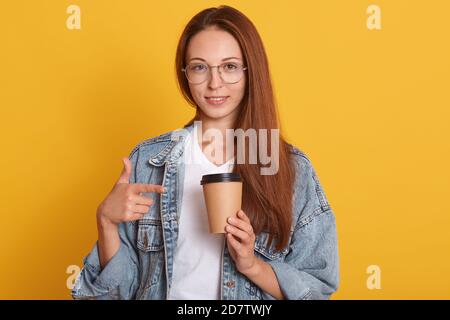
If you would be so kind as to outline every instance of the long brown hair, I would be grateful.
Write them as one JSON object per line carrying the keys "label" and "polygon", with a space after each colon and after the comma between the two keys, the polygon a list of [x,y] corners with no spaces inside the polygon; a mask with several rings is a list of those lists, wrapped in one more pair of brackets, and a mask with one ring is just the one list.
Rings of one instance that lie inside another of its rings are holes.
{"label": "long brown hair", "polygon": [[[275,101],[270,76],[267,56],[261,39],[253,23],[241,12],[231,7],[223,5],[219,7],[205,9],[193,17],[186,26],[179,40],[176,56],[176,72],[180,89],[185,99],[197,109],[195,117],[188,122],[185,127],[200,119],[199,110],[191,94],[188,82],[182,70],[185,66],[186,51],[190,39],[199,32],[209,27],[215,27],[228,32],[237,40],[243,53],[244,62],[248,68],[245,93],[240,105],[240,111],[233,129],[241,128],[245,131],[253,127],[258,133],[260,129],[267,129],[269,154],[274,155],[274,151],[270,150],[271,142],[270,129],[280,129]],[[276,239],[276,250],[281,250],[288,245],[292,220],[292,203],[294,170],[293,165],[290,161],[290,146],[280,133],[279,140],[279,165],[278,172],[273,175],[261,175],[259,170],[262,166],[258,157],[257,164],[244,163],[235,165],[233,171],[240,173],[243,180],[243,192],[242,209],[250,218],[255,234],[265,231],[269,233],[268,246]],[[248,159],[248,149],[244,159]]]}

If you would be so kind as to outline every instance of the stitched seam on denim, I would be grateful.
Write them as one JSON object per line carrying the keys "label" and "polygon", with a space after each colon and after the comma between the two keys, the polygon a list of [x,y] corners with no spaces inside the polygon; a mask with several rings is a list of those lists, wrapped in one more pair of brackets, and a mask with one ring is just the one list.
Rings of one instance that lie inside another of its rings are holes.
{"label": "stitched seam on denim", "polygon": [[320,203],[323,209],[323,210],[327,210],[329,208],[329,204],[326,198],[322,187],[320,183],[318,178],[314,172],[312,177],[315,183],[315,190]]}
{"label": "stitched seam on denim", "polygon": [[301,300],[309,300],[312,295],[311,289],[310,291],[309,288],[305,295],[302,295],[304,296],[299,299]]}
{"label": "stitched seam on denim", "polygon": [[154,155],[151,156],[150,159],[153,159],[161,157],[166,157],[168,153],[172,150],[173,146],[177,143],[176,141],[172,141],[168,140],[170,141],[163,147],[163,149]]}
{"label": "stitched seam on denim", "polygon": [[81,296],[82,294],[82,288],[83,290],[82,284],[84,273],[87,271],[85,270],[87,269],[83,268],[80,273],[79,273],[73,286],[71,290],[71,294],[74,296]]}
{"label": "stitched seam on denim", "polygon": [[[137,246],[141,251],[146,252],[159,251],[163,249],[164,245],[164,243],[163,243],[159,245],[152,245],[148,242],[146,247],[145,245],[139,237],[139,233],[138,235],[137,242]],[[163,232],[162,225],[161,223],[154,223],[156,224],[148,223],[143,224],[141,225],[146,225],[162,229],[158,232],[162,233]],[[149,237],[148,233],[153,232],[152,236],[157,236],[153,233],[156,233],[156,230],[143,230],[139,232],[142,233],[147,233],[147,240]],[[156,221],[158,220],[153,220]]]}
{"label": "stitched seam on denim", "polygon": [[147,145],[159,142],[169,142],[172,140],[168,139],[161,139],[155,140],[151,139],[140,143],[132,150],[130,154],[132,155],[133,154],[139,149],[144,146],[148,146]]}
{"label": "stitched seam on denim", "polygon": [[139,143],[130,153],[130,157],[138,150],[142,147],[153,143],[162,142],[169,142],[171,141],[170,136],[170,134],[166,134],[168,135],[168,138],[164,137],[163,138],[157,137],[151,138]]}
{"label": "stitched seam on denim", "polygon": [[101,268],[94,266],[89,263],[87,263],[83,266],[85,267],[91,271],[92,272],[96,274],[98,274],[101,270]]}
{"label": "stitched seam on denim", "polygon": [[324,213],[331,211],[331,209],[324,210],[322,209],[324,208],[320,207],[316,209],[315,209],[312,214],[300,220],[297,225],[294,232],[302,228],[310,223],[318,216]]}
{"label": "stitched seam on denim", "polygon": [[272,260],[277,258],[277,257],[281,256],[281,253],[276,254],[272,254],[268,252],[263,248],[265,247],[256,247],[255,245],[254,250],[255,250],[259,253],[268,258]]}
{"label": "stitched seam on denim", "polygon": [[272,260],[275,259],[277,259],[288,253],[289,251],[288,247],[286,247],[280,251],[273,251],[273,253],[268,252],[265,245],[257,245],[255,242],[255,245],[254,250],[255,250],[266,257]]}
{"label": "stitched seam on denim", "polygon": [[164,245],[156,246],[150,246],[144,247],[143,244],[138,243],[137,247],[144,252],[154,252],[161,251],[163,249]]}
{"label": "stitched seam on denim", "polygon": [[160,219],[148,218],[143,218],[137,221],[139,226],[144,225],[151,225],[162,226],[162,223]]}
{"label": "stitched seam on denim", "polygon": [[272,253],[267,250],[265,243],[265,241],[255,241],[254,250],[255,250],[259,253],[272,260],[280,258],[282,256],[287,254],[289,250],[288,247],[285,248],[280,251],[276,250],[272,250],[271,249]]}

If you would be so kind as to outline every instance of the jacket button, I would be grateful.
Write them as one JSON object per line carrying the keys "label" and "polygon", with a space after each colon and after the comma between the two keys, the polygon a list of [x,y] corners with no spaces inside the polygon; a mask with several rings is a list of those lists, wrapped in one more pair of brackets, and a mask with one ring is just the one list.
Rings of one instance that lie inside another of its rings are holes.
{"label": "jacket button", "polygon": [[235,281],[228,281],[226,284],[227,287],[230,288],[234,288],[235,286]]}

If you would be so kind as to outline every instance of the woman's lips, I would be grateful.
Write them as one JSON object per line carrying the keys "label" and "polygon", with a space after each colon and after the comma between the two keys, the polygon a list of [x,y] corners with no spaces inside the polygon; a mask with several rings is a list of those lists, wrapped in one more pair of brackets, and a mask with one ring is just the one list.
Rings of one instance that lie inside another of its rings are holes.
{"label": "woman's lips", "polygon": [[206,100],[208,104],[215,105],[220,105],[226,102],[229,97],[230,96],[213,96],[209,97],[205,97],[205,101]]}

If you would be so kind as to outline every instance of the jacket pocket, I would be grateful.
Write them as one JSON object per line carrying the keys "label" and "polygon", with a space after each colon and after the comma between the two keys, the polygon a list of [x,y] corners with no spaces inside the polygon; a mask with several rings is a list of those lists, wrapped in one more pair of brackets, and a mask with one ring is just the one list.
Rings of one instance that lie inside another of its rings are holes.
{"label": "jacket pocket", "polygon": [[157,219],[149,218],[142,218],[138,223],[137,247],[142,251],[147,252],[154,251],[158,251],[162,250],[164,246],[161,220]]}

